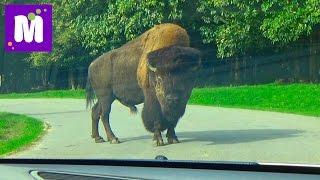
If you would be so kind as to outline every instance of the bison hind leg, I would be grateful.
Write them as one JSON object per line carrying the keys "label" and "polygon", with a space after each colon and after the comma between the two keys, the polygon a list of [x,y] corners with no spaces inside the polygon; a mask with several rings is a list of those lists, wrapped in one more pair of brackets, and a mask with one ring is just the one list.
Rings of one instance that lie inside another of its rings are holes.
{"label": "bison hind leg", "polygon": [[104,142],[104,140],[99,134],[99,123],[101,112],[101,107],[98,101],[92,108],[92,116],[91,114],[92,122],[92,132],[91,137],[94,138],[96,143],[100,143]]}

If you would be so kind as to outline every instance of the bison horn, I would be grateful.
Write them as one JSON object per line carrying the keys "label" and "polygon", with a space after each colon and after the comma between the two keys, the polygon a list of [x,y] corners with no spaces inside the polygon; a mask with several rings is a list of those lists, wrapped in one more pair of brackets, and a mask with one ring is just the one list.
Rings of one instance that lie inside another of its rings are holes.
{"label": "bison horn", "polygon": [[147,65],[149,69],[153,72],[156,72],[156,68],[150,65],[148,61],[147,64]]}

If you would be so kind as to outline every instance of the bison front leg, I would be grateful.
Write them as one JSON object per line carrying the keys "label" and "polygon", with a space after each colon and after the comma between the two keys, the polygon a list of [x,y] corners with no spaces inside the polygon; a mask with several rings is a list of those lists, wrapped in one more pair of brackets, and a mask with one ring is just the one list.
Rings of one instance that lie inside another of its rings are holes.
{"label": "bison front leg", "polygon": [[175,133],[175,131],[174,127],[169,127],[167,131],[166,138],[167,136],[168,144],[172,144],[179,143],[179,141]]}
{"label": "bison front leg", "polygon": [[113,103],[114,99],[111,94],[110,96],[105,96],[101,102],[102,112],[101,118],[107,135],[108,141],[110,141],[111,144],[116,144],[120,143],[120,142],[116,136],[114,134],[110,126],[109,119],[110,112],[111,110],[111,104]]}
{"label": "bison front leg", "polygon": [[155,131],[154,134],[153,139],[155,147],[156,146],[163,146],[164,144],[161,133],[160,131]]}
{"label": "bison front leg", "polygon": [[154,124],[154,135],[153,139],[155,147],[156,146],[163,146],[164,144],[162,137],[161,131],[160,127],[161,129],[161,124],[157,119]]}

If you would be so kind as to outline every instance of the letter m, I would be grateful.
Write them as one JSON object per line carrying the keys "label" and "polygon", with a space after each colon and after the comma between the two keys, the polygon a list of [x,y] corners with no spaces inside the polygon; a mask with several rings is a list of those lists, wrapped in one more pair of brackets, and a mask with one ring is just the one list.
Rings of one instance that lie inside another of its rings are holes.
{"label": "letter m", "polygon": [[40,43],[44,42],[43,41],[43,21],[42,17],[36,15],[34,20],[31,20],[30,27],[29,26],[28,20],[26,16],[20,15],[14,17],[15,21],[14,36],[15,41],[18,42],[22,42],[23,39],[28,43],[32,42],[34,37],[35,42]]}

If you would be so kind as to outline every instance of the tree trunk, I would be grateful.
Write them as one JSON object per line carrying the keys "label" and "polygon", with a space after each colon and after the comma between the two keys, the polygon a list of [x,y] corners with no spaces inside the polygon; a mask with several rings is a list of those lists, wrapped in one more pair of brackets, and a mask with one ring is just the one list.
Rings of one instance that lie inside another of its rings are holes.
{"label": "tree trunk", "polygon": [[45,88],[47,87],[47,69],[48,68],[44,67],[43,66],[41,75],[42,79],[41,77],[42,81],[42,87]]}
{"label": "tree trunk", "polygon": [[85,83],[84,78],[85,75],[84,74],[85,70],[84,72],[85,69],[81,67],[82,68],[80,68],[76,71],[78,72],[77,75],[78,82],[77,80],[78,84],[78,87],[76,88],[84,88],[85,84],[84,86]]}
{"label": "tree trunk", "polygon": [[51,89],[52,88],[56,87],[57,81],[58,69],[56,65],[57,64],[53,64],[50,66],[49,81],[48,79],[49,83]]}
{"label": "tree trunk", "polygon": [[234,85],[235,83],[235,79],[234,81],[235,77],[234,79],[235,69],[235,67],[234,69],[235,65],[235,61],[233,60],[231,60],[230,63],[230,70],[229,79],[229,83],[230,85]]}
{"label": "tree trunk", "polygon": [[[1,93],[3,89],[4,73],[3,71],[4,69],[5,52],[5,47],[3,42],[2,41],[0,47],[1,45],[0,61],[0,91]],[[4,17],[1,13],[0,22],[0,37],[1,37],[0,39],[4,39]]]}
{"label": "tree trunk", "polygon": [[250,83],[247,77],[248,77],[248,67],[247,65],[249,57],[247,56],[245,57],[243,57],[242,64],[242,68],[243,66],[241,73],[242,73],[242,77],[241,81],[245,83],[245,84],[249,84]]}
{"label": "tree trunk", "polygon": [[69,68],[68,76],[68,80],[69,88],[74,90],[75,88],[76,90],[76,84],[74,74],[74,70],[70,69]]}
{"label": "tree trunk", "polygon": [[4,49],[4,45],[1,51],[0,67],[0,93],[2,90],[4,78],[4,71],[3,73],[4,66],[5,54]]}
{"label": "tree trunk", "polygon": [[318,54],[320,50],[319,49],[319,32],[312,34],[310,38],[310,48],[309,65],[309,78],[310,82],[314,82],[315,83],[319,81],[319,54]]}
{"label": "tree trunk", "polygon": [[246,79],[249,84],[254,84],[254,68],[255,62],[257,58],[255,58],[249,57],[247,60],[246,65],[247,63],[247,72]]}
{"label": "tree trunk", "polygon": [[[293,66],[293,74],[294,80],[295,82],[299,82],[301,79],[301,75],[300,70],[301,72],[300,68],[301,64],[300,66],[300,59],[295,58],[293,64],[294,68]],[[299,58],[301,58],[300,56]]]}
{"label": "tree trunk", "polygon": [[252,72],[253,70],[252,83],[255,84],[257,83],[257,59],[254,58],[253,61],[253,68]]}
{"label": "tree trunk", "polygon": [[235,58],[234,64],[234,68],[233,73],[234,71],[233,75],[234,74],[233,76],[234,84],[239,85],[240,83],[240,62],[238,61],[241,61],[237,58],[236,60]]}

